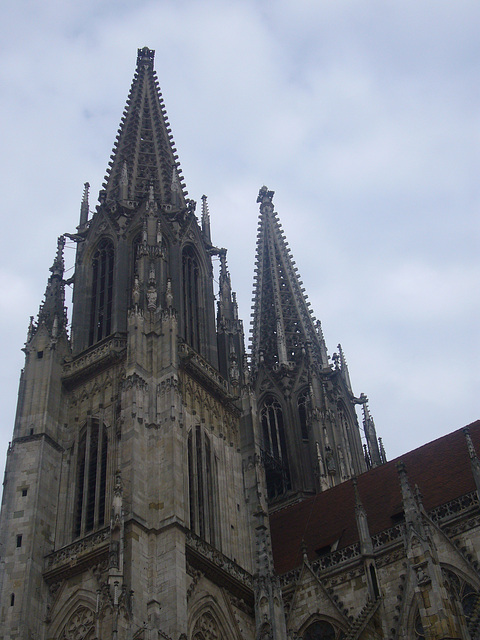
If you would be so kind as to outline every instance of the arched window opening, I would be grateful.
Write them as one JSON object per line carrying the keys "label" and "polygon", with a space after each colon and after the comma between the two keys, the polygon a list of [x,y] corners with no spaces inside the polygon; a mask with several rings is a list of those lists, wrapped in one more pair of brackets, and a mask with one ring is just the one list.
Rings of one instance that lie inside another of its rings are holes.
{"label": "arched window opening", "polygon": [[337,629],[329,622],[325,620],[321,620],[313,623],[307,628],[303,635],[303,640],[339,640],[345,635]]}
{"label": "arched window opening", "polygon": [[444,567],[442,571],[447,578],[447,583],[451,594],[460,604],[467,623],[469,623],[476,608],[480,601],[480,592],[470,583],[462,578],[452,571]]}
{"label": "arched window opening", "polygon": [[290,481],[282,408],[279,402],[272,396],[268,396],[265,400],[260,414],[261,418],[263,439],[263,449],[262,454],[266,475],[268,498],[272,500],[286,493],[291,488]]}
{"label": "arched window opening", "polygon": [[192,636],[192,640],[224,640],[225,636],[224,636],[216,619],[210,611],[205,611],[196,622]]}
{"label": "arched window opening", "polygon": [[190,433],[188,439],[189,500],[190,504],[190,528],[197,535],[213,545],[217,541],[216,524],[217,520],[216,515],[216,480],[214,472],[215,462],[210,439],[198,424]]}
{"label": "arched window opening", "polygon": [[112,332],[113,277],[114,273],[114,251],[112,242],[106,239],[102,239],[93,257],[92,266],[92,277],[91,300],[90,317],[89,346],[101,340]]}
{"label": "arched window opening", "polygon": [[200,272],[197,259],[193,250],[190,246],[184,249],[182,258],[183,278],[184,339],[191,347],[200,352],[201,341],[200,340],[200,291],[201,283]]}
{"label": "arched window opening", "polygon": [[298,414],[299,418],[302,440],[308,440],[308,401],[309,397],[306,389],[299,394],[297,401]]}
{"label": "arched window opening", "polygon": [[77,458],[76,496],[75,505],[74,536],[78,537],[86,534],[105,525],[106,486],[108,441],[105,427],[99,425],[99,421],[95,419],[90,419],[79,439]]}

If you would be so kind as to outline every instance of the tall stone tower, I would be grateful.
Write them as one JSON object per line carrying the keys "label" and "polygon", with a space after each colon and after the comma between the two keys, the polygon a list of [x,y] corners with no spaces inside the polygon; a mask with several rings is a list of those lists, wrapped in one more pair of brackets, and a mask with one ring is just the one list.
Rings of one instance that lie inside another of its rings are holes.
{"label": "tall stone tower", "polygon": [[[61,237],[37,320],[30,322],[13,436],[7,457],[0,529],[0,637],[7,639],[192,639],[271,638],[287,640],[280,585],[274,574],[269,531],[269,508],[326,488],[365,469],[348,373],[342,352],[330,366],[320,327],[313,322],[271,203],[274,193],[262,188],[252,367],[252,379],[246,361],[243,330],[227,266],[226,251],[212,244],[208,206],[204,196],[199,224],[193,200],[188,200],[154,68],[154,52],[146,48],[138,50],[137,67],[96,211],[89,215],[89,187],[85,185],[77,231]],[[63,251],[66,236],[77,243],[71,335],[67,332]],[[215,309],[212,257],[219,261],[219,290]]]}
{"label": "tall stone tower", "polygon": [[[273,192],[263,186],[256,201],[260,204],[254,294],[252,344],[252,378],[259,409],[263,460],[269,500],[271,506],[283,506],[288,502],[325,490],[383,462],[365,395],[357,399],[353,394],[346,362],[341,346],[330,364],[320,323],[314,320],[292,257],[273,205]],[[357,403],[365,406],[366,451],[363,450],[355,409]]]}

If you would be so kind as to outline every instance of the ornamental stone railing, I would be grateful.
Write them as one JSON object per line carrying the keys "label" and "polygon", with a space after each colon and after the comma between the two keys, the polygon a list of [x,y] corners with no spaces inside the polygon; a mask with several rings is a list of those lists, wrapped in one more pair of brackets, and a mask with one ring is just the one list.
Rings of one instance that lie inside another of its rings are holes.
{"label": "ornamental stone railing", "polygon": [[48,572],[64,565],[71,565],[75,564],[84,556],[99,549],[104,546],[106,547],[110,539],[110,527],[106,527],[83,538],[50,554],[46,558],[46,569]]}
{"label": "ornamental stone railing", "polygon": [[475,491],[459,497],[443,505],[438,506],[430,511],[429,515],[433,521],[438,522],[449,518],[471,509],[479,506],[479,500],[476,491]]}
{"label": "ornamental stone railing", "polygon": [[374,550],[379,549],[401,539],[402,535],[402,525],[400,524],[395,525],[395,526],[380,532],[371,536]]}
{"label": "ornamental stone railing", "polygon": [[343,548],[326,554],[317,559],[312,562],[312,568],[315,570],[324,570],[337,565],[351,560],[359,556],[360,556],[360,543],[354,543]]}
{"label": "ornamental stone railing", "polygon": [[236,563],[206,542],[192,533],[187,531],[186,540],[187,546],[194,550],[201,556],[209,561],[215,566],[230,575],[249,589],[253,589],[253,579],[251,574]]}
{"label": "ornamental stone railing", "polygon": [[126,349],[127,341],[125,337],[112,337],[92,348],[82,355],[64,363],[63,370],[64,377],[70,377],[83,370],[107,358],[117,355]]}

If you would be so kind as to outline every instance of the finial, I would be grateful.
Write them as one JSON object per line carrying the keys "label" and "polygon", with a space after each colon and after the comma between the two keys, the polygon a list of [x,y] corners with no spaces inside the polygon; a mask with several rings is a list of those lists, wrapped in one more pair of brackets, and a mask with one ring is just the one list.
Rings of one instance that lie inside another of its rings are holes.
{"label": "finial", "polygon": [[57,240],[57,251],[55,259],[50,269],[52,276],[56,276],[62,279],[64,271],[64,263],[63,252],[65,244],[65,238],[62,234]]}
{"label": "finial", "polygon": [[374,421],[370,413],[368,405],[368,401],[365,401],[362,406],[363,410],[363,425],[365,436],[367,442],[371,465],[375,467],[382,463],[382,459],[379,448]]}
{"label": "finial", "polygon": [[29,343],[33,336],[36,328],[34,324],[34,316],[30,316],[29,327],[28,325],[27,336],[27,344]]}
{"label": "finial", "polygon": [[339,370],[340,366],[340,356],[336,353],[335,352],[332,356],[332,362],[333,360],[335,370]]}
{"label": "finial", "polygon": [[145,68],[149,68],[153,69],[153,65],[154,61],[155,51],[151,50],[147,47],[142,48],[137,50],[137,69]]}
{"label": "finial", "polygon": [[380,438],[379,436],[378,441],[381,459],[382,463],[386,463],[387,461],[386,451],[385,450],[381,436]]}
{"label": "finial", "polygon": [[60,330],[64,330],[66,322],[65,305],[65,283],[63,279],[64,271],[64,263],[63,252],[65,244],[65,238],[62,234],[57,241],[57,250],[56,255],[50,270],[51,274],[47,282],[44,299],[39,309],[38,320],[38,326],[43,323],[46,325],[54,339],[59,335]]}
{"label": "finial", "polygon": [[256,202],[260,204],[260,210],[262,213],[266,206],[270,211],[273,211],[273,197],[275,192],[270,190],[266,186],[262,186],[262,187],[259,191],[258,197]]}
{"label": "finial", "polygon": [[79,229],[83,228],[88,222],[89,208],[89,191],[90,185],[88,182],[84,182],[84,187],[81,205],[80,214]]}
{"label": "finial", "polygon": [[337,346],[338,352],[339,350],[339,358],[340,368],[342,368],[346,366],[346,363],[344,353],[341,345],[340,342]]}
{"label": "finial", "polygon": [[207,200],[207,196],[203,194],[202,198],[202,216],[201,220],[202,224],[202,231],[205,238],[208,242],[211,242],[210,218],[209,210]]}

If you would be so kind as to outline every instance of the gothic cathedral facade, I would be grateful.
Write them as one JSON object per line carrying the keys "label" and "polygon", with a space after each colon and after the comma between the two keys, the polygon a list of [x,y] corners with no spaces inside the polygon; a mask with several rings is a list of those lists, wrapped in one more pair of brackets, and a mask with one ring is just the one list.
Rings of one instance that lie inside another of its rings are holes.
{"label": "gothic cathedral facade", "polygon": [[[197,219],[195,202],[188,199],[154,67],[154,51],[139,49],[136,70],[96,211],[90,214],[88,184],[85,188],[77,231],[61,236],[37,319],[29,324],[13,437],[7,455],[1,518],[0,637],[11,640],[171,639],[176,640],[324,638],[384,638],[381,622],[362,629],[367,635],[352,635],[349,618],[333,625],[335,602],[330,594],[327,617],[316,607],[298,624],[289,623],[286,590],[275,570],[270,518],[344,486],[386,464],[385,451],[378,441],[365,396],[354,396],[342,348],[329,359],[320,324],[313,317],[273,205],[273,192],[264,187],[259,191],[259,220],[251,355],[248,361],[225,251],[213,244],[207,200],[204,196]],[[63,249],[66,239],[76,243],[71,329],[67,330]],[[370,615],[379,609],[380,590],[372,560],[361,584],[371,597]],[[356,405],[363,406],[363,437],[356,416]],[[213,260],[218,266],[218,291],[215,287]]]}

